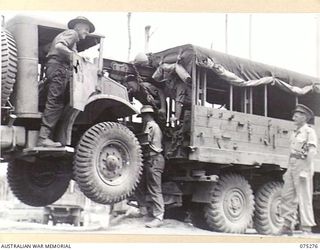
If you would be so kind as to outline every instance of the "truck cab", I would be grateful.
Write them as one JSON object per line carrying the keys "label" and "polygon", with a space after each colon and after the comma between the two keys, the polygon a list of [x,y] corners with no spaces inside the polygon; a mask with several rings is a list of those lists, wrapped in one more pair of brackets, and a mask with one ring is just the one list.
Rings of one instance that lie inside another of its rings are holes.
{"label": "truck cab", "polygon": [[[2,43],[2,70],[3,74],[2,89],[6,90],[2,96],[1,139],[1,158],[8,163],[8,182],[14,194],[23,202],[32,206],[45,206],[51,204],[62,196],[67,188],[71,179],[75,179],[79,184],[80,188],[90,199],[103,204],[110,203],[124,199],[129,195],[138,183],[141,172],[142,159],[139,144],[133,133],[120,122],[126,117],[139,113],[129,100],[127,90],[124,86],[103,74],[103,46],[104,36],[96,34],[91,34],[77,44],[78,54],[75,54],[69,68],[70,77],[69,86],[70,98],[55,129],[53,139],[62,143],[62,148],[38,147],[36,144],[40,128],[41,116],[46,99],[46,89],[47,85],[45,73],[46,56],[51,43],[55,37],[66,29],[66,25],[26,16],[15,16],[1,28]],[[84,54],[91,56],[91,60],[85,60]],[[129,175],[133,180],[128,181]]]}

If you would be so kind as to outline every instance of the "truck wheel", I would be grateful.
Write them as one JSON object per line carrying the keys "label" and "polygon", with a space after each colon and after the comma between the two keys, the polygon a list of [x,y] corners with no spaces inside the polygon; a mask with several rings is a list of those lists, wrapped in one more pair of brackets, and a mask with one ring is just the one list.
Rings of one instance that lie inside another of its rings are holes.
{"label": "truck wheel", "polygon": [[19,200],[28,205],[39,207],[51,204],[60,198],[65,192],[68,187],[71,177],[72,176],[61,172],[60,167],[53,162],[38,159],[34,162],[28,162],[20,160],[16,160],[9,163],[7,175],[9,185],[13,193]]}
{"label": "truck wheel", "polygon": [[16,80],[17,68],[17,50],[15,41],[12,35],[6,29],[2,28],[1,29],[1,106],[4,106],[8,100],[11,93],[12,93],[14,84]]}
{"label": "truck wheel", "polygon": [[243,176],[236,174],[228,174],[220,177],[219,181],[213,184],[211,190],[208,191],[211,193],[211,202],[205,206],[205,219],[209,229],[220,232],[233,233],[244,233],[247,228],[251,223],[254,210],[254,198],[252,190],[248,182]]}
{"label": "truck wheel", "polygon": [[192,206],[192,212],[191,217],[192,223],[195,227],[200,228],[206,230],[210,230],[210,228],[208,228],[208,226],[204,217],[204,209],[205,205],[202,203],[194,203]]}
{"label": "truck wheel", "polygon": [[258,191],[255,197],[255,207],[254,226],[258,233],[263,234],[277,234],[280,230],[282,225],[280,215],[281,192],[283,185],[281,182],[272,181],[262,186]]}
{"label": "truck wheel", "polygon": [[46,224],[47,225],[49,221],[49,215],[43,215],[42,222],[42,224]]}
{"label": "truck wheel", "polygon": [[76,151],[74,169],[74,176],[81,190],[87,197],[96,202],[102,204],[110,204],[121,201],[131,195],[137,186],[139,182],[142,171],[142,156],[140,144],[134,134],[127,128],[120,124],[112,122],[104,122],[95,125],[86,131],[80,140]]}
{"label": "truck wheel", "polygon": [[75,216],[73,219],[72,224],[77,227],[80,226],[80,216]]}

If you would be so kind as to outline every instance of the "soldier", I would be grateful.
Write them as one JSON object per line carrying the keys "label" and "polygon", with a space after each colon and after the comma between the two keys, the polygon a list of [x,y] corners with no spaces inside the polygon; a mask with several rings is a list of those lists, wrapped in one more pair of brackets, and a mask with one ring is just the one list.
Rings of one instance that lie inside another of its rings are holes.
{"label": "soldier", "polygon": [[148,133],[148,139],[149,145],[146,149],[144,153],[145,160],[144,167],[145,172],[146,176],[146,186],[152,202],[152,210],[153,220],[145,225],[147,227],[151,228],[160,226],[163,224],[164,208],[164,202],[163,200],[161,183],[163,170],[165,165],[164,158],[162,154],[163,149],[162,146],[162,132],[159,126],[155,121],[153,116],[154,112],[153,108],[149,105],[144,105],[141,109],[141,115],[144,127],[144,133]]}
{"label": "soldier", "polygon": [[58,147],[62,146],[60,142],[54,142],[52,139],[53,132],[67,102],[68,97],[67,93],[70,73],[70,61],[71,63],[73,53],[77,53],[76,43],[80,40],[85,39],[89,33],[94,32],[95,28],[93,24],[85,17],[78,17],[69,21],[68,26],[69,29],[56,36],[52,43],[47,56],[46,73],[48,92],[44,111],[42,117],[41,127],[37,144],[37,146],[50,147]]}
{"label": "soldier", "polygon": [[152,78],[157,81],[165,83],[164,90],[165,97],[169,97],[175,100],[175,115],[169,119],[171,122],[175,122],[179,121],[180,122],[184,119],[182,116],[185,110],[190,110],[191,106],[191,78],[187,71],[179,64],[168,64],[164,63],[160,64],[156,71],[153,74]]}
{"label": "soldier", "polygon": [[284,185],[281,196],[281,215],[284,219],[284,223],[282,228],[280,234],[292,235],[292,230],[296,218],[297,206],[299,205],[301,228],[304,232],[311,232],[311,227],[315,225],[312,202],[313,190],[313,176],[314,170],[313,161],[317,148],[317,137],[314,129],[308,126],[307,123],[314,115],[311,109],[299,103],[293,111],[293,120],[297,128],[291,135],[290,153],[288,167],[286,172],[283,177],[284,181]]}

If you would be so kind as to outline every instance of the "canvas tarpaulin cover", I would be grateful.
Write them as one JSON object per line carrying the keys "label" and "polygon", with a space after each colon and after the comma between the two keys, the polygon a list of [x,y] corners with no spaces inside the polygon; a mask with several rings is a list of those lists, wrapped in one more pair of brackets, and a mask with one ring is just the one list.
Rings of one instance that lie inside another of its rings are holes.
{"label": "canvas tarpaulin cover", "polygon": [[189,74],[192,75],[192,68],[193,64],[206,68],[214,73],[218,77],[233,85],[243,87],[254,87],[254,86],[270,84],[278,87],[283,90],[296,95],[303,95],[312,92],[320,93],[320,79],[284,69],[233,56],[220,52],[188,44],[176,47],[157,53],[151,54],[150,58],[153,66],[157,68],[166,65],[167,70],[168,68],[174,69],[176,67],[168,67],[168,65],[181,64]]}

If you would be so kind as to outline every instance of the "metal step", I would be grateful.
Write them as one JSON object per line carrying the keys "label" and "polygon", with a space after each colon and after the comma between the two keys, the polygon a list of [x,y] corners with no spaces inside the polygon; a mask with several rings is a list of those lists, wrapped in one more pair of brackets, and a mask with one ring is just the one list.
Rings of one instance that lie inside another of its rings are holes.
{"label": "metal step", "polygon": [[75,151],[73,147],[66,146],[64,147],[37,147],[27,148],[22,151],[22,156],[35,156],[33,155],[42,156],[58,156],[63,155],[74,154],[74,150]]}

